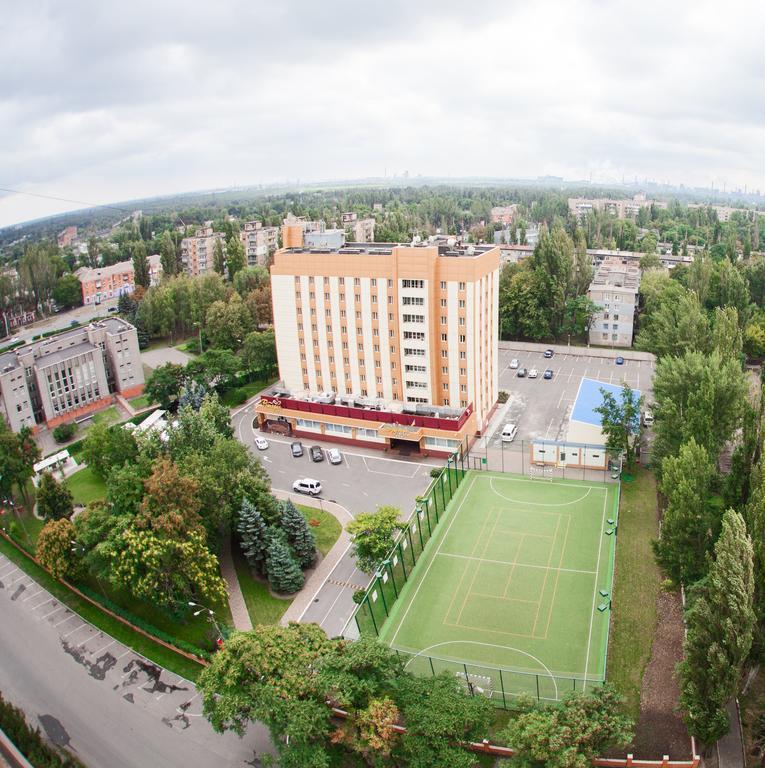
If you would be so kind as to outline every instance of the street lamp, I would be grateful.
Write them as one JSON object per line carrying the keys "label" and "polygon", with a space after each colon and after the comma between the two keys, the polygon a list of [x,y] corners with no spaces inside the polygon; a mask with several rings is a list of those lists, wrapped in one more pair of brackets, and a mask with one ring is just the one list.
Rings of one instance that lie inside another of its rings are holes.
{"label": "street lamp", "polygon": [[198,608],[193,614],[194,618],[206,612],[208,619],[214,627],[218,635],[217,644],[219,648],[222,647],[223,641],[223,634],[216,620],[214,611],[206,606],[192,601],[188,601],[188,606]]}
{"label": "street lamp", "polygon": [[193,323],[198,329],[199,346],[200,350],[200,355],[203,354],[202,330],[202,323],[198,321]]}

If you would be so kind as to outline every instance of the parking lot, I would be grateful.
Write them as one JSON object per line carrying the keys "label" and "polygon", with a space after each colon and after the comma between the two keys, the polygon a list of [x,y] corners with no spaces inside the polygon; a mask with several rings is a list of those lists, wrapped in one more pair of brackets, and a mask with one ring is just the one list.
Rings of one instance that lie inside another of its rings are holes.
{"label": "parking lot", "polygon": [[[555,353],[551,359],[544,358],[542,345],[502,343],[500,350],[499,389],[510,394],[502,419],[495,419],[495,428],[489,439],[490,447],[498,447],[501,441],[500,434],[504,423],[512,422],[518,426],[518,440],[546,439],[551,440],[565,440],[570,416],[583,377],[617,385],[628,384],[631,388],[640,390],[648,403],[652,398],[652,381],[655,364],[649,355],[580,347],[551,346]],[[510,369],[512,358],[518,359],[519,367],[538,370],[538,378],[517,378],[517,370]],[[552,369],[554,378],[545,381],[543,374],[546,368]],[[624,355],[624,365],[617,365],[615,361],[618,355]]]}
{"label": "parking lot", "polygon": [[[273,488],[291,492],[294,480],[306,477],[318,480],[322,483],[321,498],[341,504],[353,515],[363,511],[373,511],[379,505],[389,504],[398,507],[407,516],[413,508],[416,496],[423,492],[430,482],[430,470],[436,466],[443,466],[444,461],[436,459],[406,460],[386,457],[382,452],[305,438],[298,438],[304,447],[303,457],[292,457],[290,446],[292,441],[280,435],[262,433],[252,427],[253,414],[245,410],[235,416],[233,422],[236,436],[255,453],[271,477]],[[310,460],[308,448],[313,445],[322,446],[325,459],[317,463]],[[333,465],[327,460],[326,451],[332,448],[338,449],[342,456],[341,464]],[[265,437],[270,445],[266,451],[259,451],[253,446],[257,436]]]}

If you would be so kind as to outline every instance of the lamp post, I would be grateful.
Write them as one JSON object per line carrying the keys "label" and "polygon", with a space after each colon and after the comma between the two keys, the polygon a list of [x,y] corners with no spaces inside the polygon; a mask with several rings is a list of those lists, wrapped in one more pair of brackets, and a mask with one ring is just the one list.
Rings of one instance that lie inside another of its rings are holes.
{"label": "lamp post", "polygon": [[199,341],[200,355],[203,354],[202,330],[202,323],[198,321],[193,323],[198,329],[198,337]]}
{"label": "lamp post", "polygon": [[222,647],[223,641],[223,634],[216,620],[214,611],[206,606],[192,601],[188,601],[188,606],[198,608],[192,615],[195,617],[206,612],[208,619],[215,629],[218,634],[217,644],[219,648]]}

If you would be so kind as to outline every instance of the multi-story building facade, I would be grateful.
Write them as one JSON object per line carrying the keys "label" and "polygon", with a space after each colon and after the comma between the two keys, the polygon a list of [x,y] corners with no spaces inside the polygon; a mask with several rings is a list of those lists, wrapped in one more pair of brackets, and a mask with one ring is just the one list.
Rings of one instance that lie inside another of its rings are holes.
{"label": "multi-story building facade", "polygon": [[345,230],[350,232],[349,240],[353,242],[362,243],[374,242],[375,218],[367,218],[359,219],[357,214],[353,212],[346,212],[341,215],[342,225]]}
{"label": "multi-story building facade", "polygon": [[248,265],[266,265],[269,261],[270,256],[274,253],[278,245],[278,227],[264,227],[260,221],[249,221],[244,223],[244,228],[240,233],[240,238],[244,247]]}
{"label": "multi-story building facade", "polygon": [[0,411],[14,432],[26,426],[34,429],[43,423],[50,427],[79,418],[109,405],[117,392],[128,399],[143,392],[144,378],[136,331],[132,325],[118,318],[109,318],[0,355]]}
{"label": "multi-story building facade", "polygon": [[282,233],[282,248],[301,247],[304,245],[304,236],[308,233],[323,233],[326,228],[325,221],[312,221],[308,220],[304,217],[296,217],[291,213],[283,220]]}
{"label": "multi-story building facade", "polygon": [[513,224],[517,211],[517,204],[513,204],[508,206],[496,206],[491,209],[491,223],[500,223],[506,226]]}
{"label": "multi-story building facade", "polygon": [[372,243],[329,249],[299,245],[276,251],[271,273],[274,320],[281,384],[254,407],[261,425],[295,434],[418,452],[448,454],[487,425],[498,395],[498,297],[499,249],[489,246]]}
{"label": "multi-story building facade", "polygon": [[620,258],[606,258],[599,266],[588,290],[588,298],[600,308],[591,321],[589,332],[589,342],[596,345],[620,347],[628,347],[632,346],[635,315],[637,307],[640,279],[640,270],[637,264]]}
{"label": "multi-story building facade", "polygon": [[57,235],[57,243],[59,247],[63,248],[71,245],[77,236],[78,230],[76,226],[68,226]]}
{"label": "multi-story building facade", "polygon": [[[104,267],[93,268],[83,267],[77,270],[76,274],[81,284],[84,305],[96,305],[106,300],[132,293],[135,289],[134,271],[133,262],[129,260]],[[161,278],[162,271],[161,260],[159,254],[153,254],[148,257],[150,278],[150,285],[157,285]]]}
{"label": "multi-story building facade", "polygon": [[204,226],[197,229],[194,236],[184,238],[181,242],[181,261],[184,271],[191,276],[196,276],[202,274],[214,268],[214,255],[215,243],[218,239],[225,250],[225,237],[223,233],[213,231],[212,222],[206,222]]}
{"label": "multi-story building facade", "polygon": [[641,208],[649,208],[653,206],[664,209],[668,207],[666,203],[648,199],[643,194],[637,194],[632,199],[584,198],[568,198],[569,211],[580,219],[584,216],[595,211],[603,211],[619,219],[636,218]]}

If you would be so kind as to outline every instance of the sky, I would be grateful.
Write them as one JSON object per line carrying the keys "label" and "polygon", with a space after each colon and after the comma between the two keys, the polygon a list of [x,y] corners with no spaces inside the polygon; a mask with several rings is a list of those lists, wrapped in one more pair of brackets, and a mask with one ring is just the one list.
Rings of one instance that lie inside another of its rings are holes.
{"label": "sky", "polygon": [[638,178],[699,186],[765,188],[765,44],[765,4],[757,2],[549,0],[387,0],[380,2],[333,0],[136,0],[118,4],[113,0],[6,0],[0,7],[0,187],[17,192],[0,192],[0,226],[83,207],[23,194],[33,193],[98,204],[197,190],[262,184],[401,176],[532,178],[548,174],[607,183]]}

